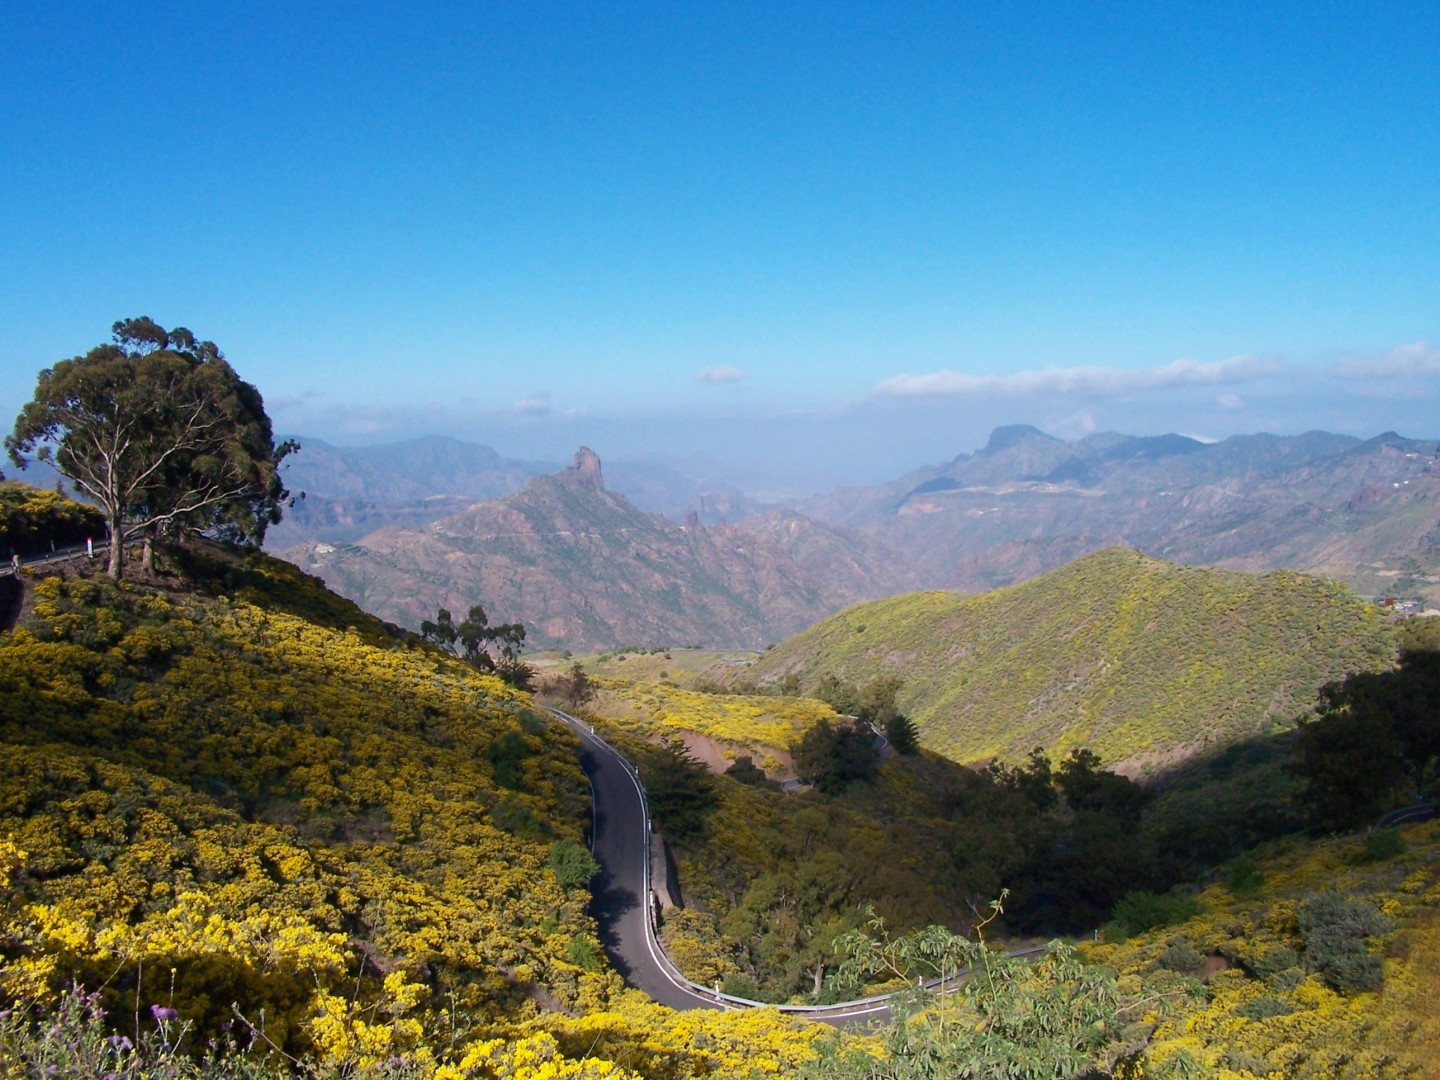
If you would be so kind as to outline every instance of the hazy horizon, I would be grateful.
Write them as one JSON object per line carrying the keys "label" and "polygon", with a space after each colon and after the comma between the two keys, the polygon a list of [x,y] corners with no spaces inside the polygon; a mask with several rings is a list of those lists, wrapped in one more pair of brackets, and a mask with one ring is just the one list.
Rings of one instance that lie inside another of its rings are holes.
{"label": "hazy horizon", "polygon": [[[839,487],[871,484],[894,480],[911,471],[941,465],[960,456],[968,456],[984,449],[991,433],[998,428],[1023,425],[997,424],[975,445],[958,448],[952,453],[929,459],[906,460],[892,469],[855,467],[841,468],[838,461],[834,471],[785,465],[754,458],[716,455],[703,451],[665,454],[648,451],[637,453],[612,452],[605,446],[580,442],[560,453],[528,455],[507,452],[507,448],[490,441],[431,433],[395,438],[342,442],[319,440],[336,449],[381,448],[430,437],[455,438],[462,442],[488,447],[506,459],[542,465],[557,471],[569,465],[576,451],[584,446],[596,452],[604,467],[655,466],[688,478],[702,477],[736,486],[752,497],[764,496],[768,478],[777,498],[824,493]],[[1401,437],[1422,441],[1435,440],[1440,447],[1440,435],[1430,431],[1395,431]],[[1111,431],[1089,433],[1144,437],[1185,433]],[[1307,432],[1238,432],[1226,438],[1264,434],[1291,436]],[[1362,435],[1339,432],[1363,440],[1379,437],[1395,429],[1386,429]],[[290,431],[285,437],[299,440],[303,452],[305,441],[319,437]],[[624,483],[609,485],[623,491]],[[1043,434],[1061,438],[1041,428]],[[1204,443],[1225,441],[1201,439]]]}

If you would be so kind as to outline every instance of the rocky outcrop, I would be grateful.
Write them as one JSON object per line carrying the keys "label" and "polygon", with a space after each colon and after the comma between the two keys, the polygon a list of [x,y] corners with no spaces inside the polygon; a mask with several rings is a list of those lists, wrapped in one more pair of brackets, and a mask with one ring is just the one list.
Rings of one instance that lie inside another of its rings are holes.
{"label": "rocky outcrop", "polygon": [[560,478],[566,482],[595,488],[604,491],[605,487],[600,459],[594,451],[587,447],[582,446],[575,454],[572,464],[560,474]]}

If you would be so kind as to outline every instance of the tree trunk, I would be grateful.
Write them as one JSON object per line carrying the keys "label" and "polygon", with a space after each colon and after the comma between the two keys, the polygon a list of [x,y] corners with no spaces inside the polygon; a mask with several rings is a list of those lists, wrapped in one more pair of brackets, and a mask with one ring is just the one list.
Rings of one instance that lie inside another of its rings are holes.
{"label": "tree trunk", "polygon": [[148,573],[154,573],[154,542],[152,530],[147,530],[144,535],[142,546],[142,567]]}
{"label": "tree trunk", "polygon": [[110,538],[107,573],[113,580],[120,580],[123,568],[123,532],[116,520],[112,518],[109,528]]}

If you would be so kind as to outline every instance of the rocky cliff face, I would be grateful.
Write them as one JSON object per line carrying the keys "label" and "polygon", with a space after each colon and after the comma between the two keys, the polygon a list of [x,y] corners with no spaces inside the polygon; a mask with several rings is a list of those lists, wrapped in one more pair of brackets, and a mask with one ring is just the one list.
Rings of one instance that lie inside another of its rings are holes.
{"label": "rocky cliff face", "polygon": [[702,525],[694,518],[681,525],[645,512],[605,488],[599,457],[583,447],[570,467],[553,476],[537,477],[512,497],[478,503],[419,529],[385,527],[352,544],[306,543],[281,554],[380,617],[414,628],[443,606],[457,612],[482,602],[493,621],[521,621],[535,645],[580,650],[613,648],[620,645],[695,644],[716,647],[764,647],[865,596],[874,595],[858,560],[850,572],[823,575],[805,567],[772,538],[738,528]]}
{"label": "rocky cliff face", "polygon": [[566,482],[594,488],[603,491],[605,487],[600,459],[594,451],[587,447],[582,446],[575,454],[572,464],[560,474],[560,478]]}

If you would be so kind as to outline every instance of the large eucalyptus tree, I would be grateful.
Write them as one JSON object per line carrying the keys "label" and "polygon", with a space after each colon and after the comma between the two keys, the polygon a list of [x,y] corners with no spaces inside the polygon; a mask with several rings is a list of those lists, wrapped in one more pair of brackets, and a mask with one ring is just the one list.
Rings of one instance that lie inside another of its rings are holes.
{"label": "large eucalyptus tree", "polygon": [[259,390],[240,379],[213,342],[197,340],[187,328],[165,329],[146,316],[114,323],[112,341],[40,372],[34,398],[23,408],[5,445],[11,459],[23,469],[27,452],[51,464],[102,509],[110,535],[109,574],[117,579],[123,573],[125,543],[139,536],[148,542],[159,533],[195,530],[258,545],[268,525],[278,521],[287,494],[278,472],[279,461],[297,446],[289,442],[276,446]]}

